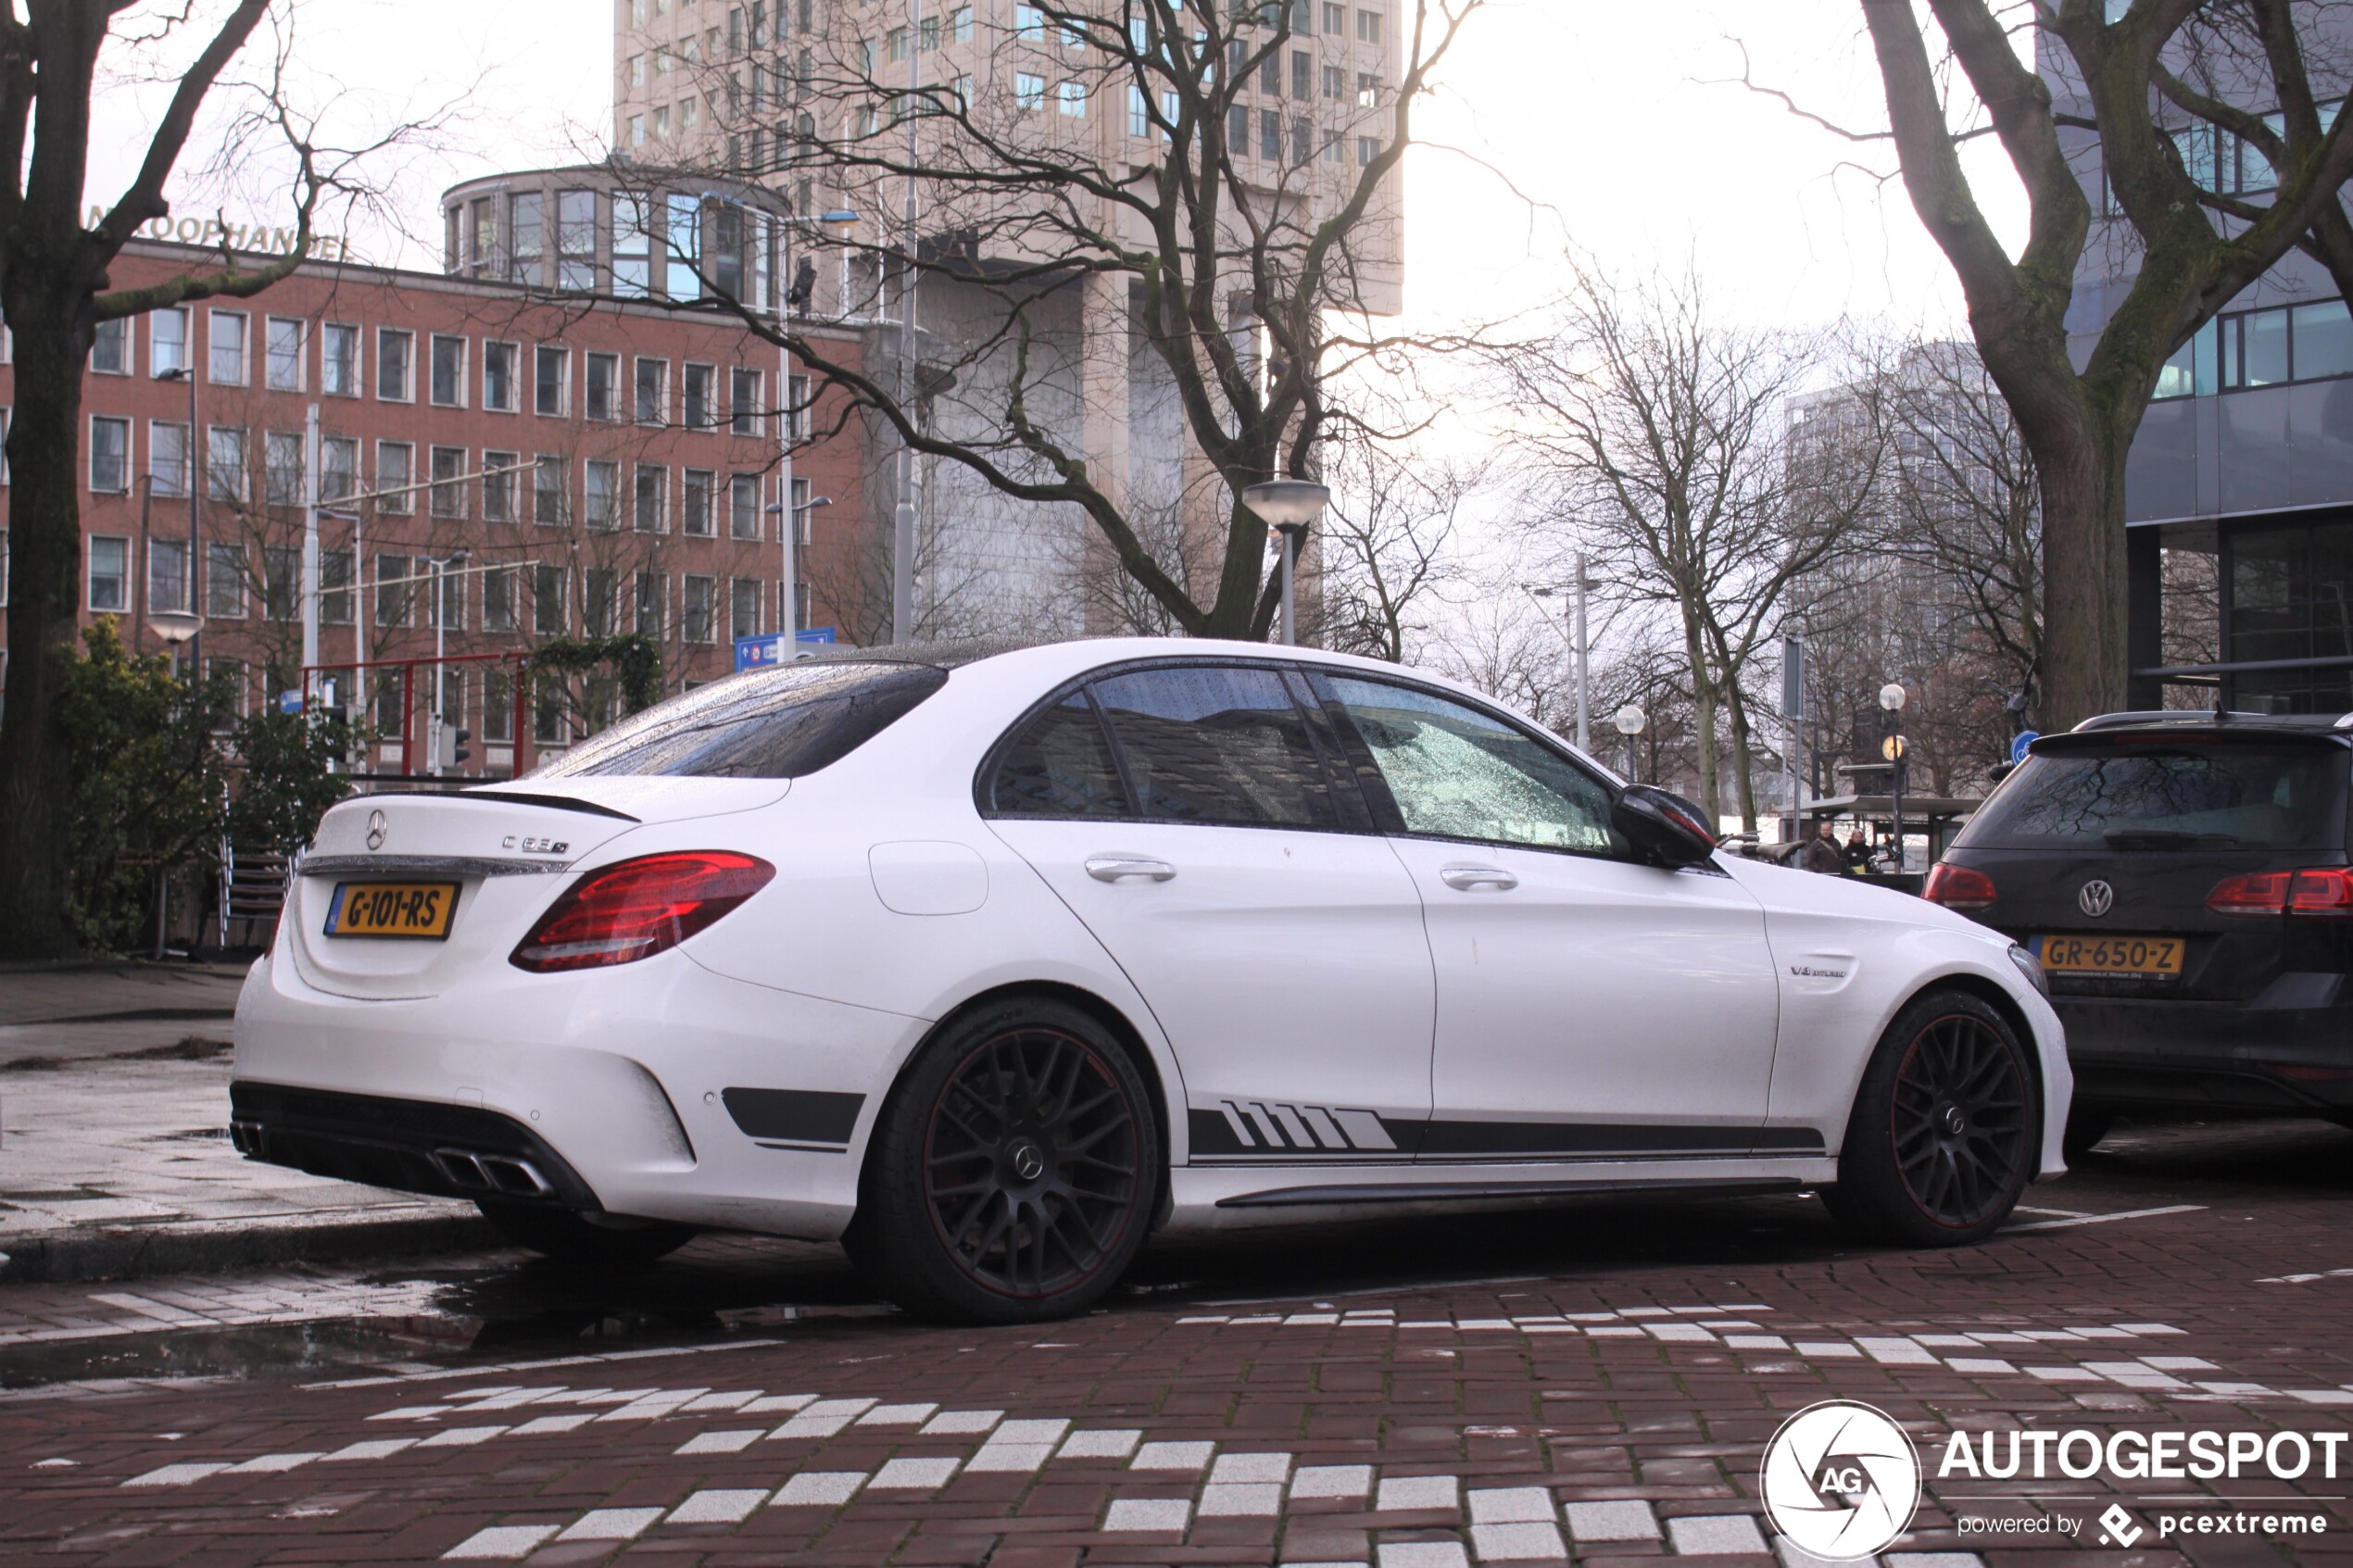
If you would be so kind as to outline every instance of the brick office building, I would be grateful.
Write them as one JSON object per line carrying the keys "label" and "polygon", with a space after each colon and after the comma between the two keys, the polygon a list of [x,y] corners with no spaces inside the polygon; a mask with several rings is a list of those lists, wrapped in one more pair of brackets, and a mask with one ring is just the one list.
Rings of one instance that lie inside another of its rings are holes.
{"label": "brick office building", "polygon": [[[543,227],[509,229],[496,267],[453,257],[446,276],[315,261],[251,301],[210,301],[107,325],[84,382],[82,620],[115,615],[134,651],[162,651],[151,614],[196,608],[206,668],[234,671],[246,704],[300,687],[299,549],[304,521],[306,420],[314,406],[320,421],[322,662],[524,652],[547,639],[638,631],[657,643],[672,691],[732,671],[734,637],[775,633],[783,587],[782,490],[789,444],[792,499],[801,509],[799,627],[830,622],[826,584],[850,575],[839,559],[861,535],[862,469],[854,420],[837,436],[827,398],[788,420],[778,412],[796,389],[777,350],[724,311],[665,307],[713,277],[761,309],[774,310],[785,230],[756,190],[739,208],[695,184],[714,243],[641,286],[631,202],[612,169],[593,167],[510,176],[459,188],[502,215],[545,213]],[[512,663],[443,666],[443,711],[477,736],[465,772],[503,774],[515,764]],[[611,712],[610,682],[542,683],[524,709],[533,747],[562,746]],[[394,771],[426,759],[404,757],[402,682],[389,670],[341,686],[367,699],[383,739],[372,763]],[[141,240],[112,270],[118,286],[137,286],[217,263],[217,254]],[[431,672],[419,669],[410,702],[429,709]],[[12,370],[0,365],[0,408],[13,406]],[[432,562],[465,558],[434,591]],[[615,283],[647,301],[610,301]]]}

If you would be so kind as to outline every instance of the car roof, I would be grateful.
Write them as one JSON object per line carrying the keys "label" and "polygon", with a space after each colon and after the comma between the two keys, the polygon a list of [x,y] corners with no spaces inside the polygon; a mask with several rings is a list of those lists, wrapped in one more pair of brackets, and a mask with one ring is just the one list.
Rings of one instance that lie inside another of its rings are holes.
{"label": "car roof", "polygon": [[2267,714],[2217,709],[2209,710],[2147,710],[2110,713],[2085,720],[2071,731],[2043,736],[2033,744],[2033,751],[2077,749],[2086,746],[2133,741],[2196,738],[2202,744],[2240,740],[2251,743],[2296,743],[2353,746],[2353,714]]}

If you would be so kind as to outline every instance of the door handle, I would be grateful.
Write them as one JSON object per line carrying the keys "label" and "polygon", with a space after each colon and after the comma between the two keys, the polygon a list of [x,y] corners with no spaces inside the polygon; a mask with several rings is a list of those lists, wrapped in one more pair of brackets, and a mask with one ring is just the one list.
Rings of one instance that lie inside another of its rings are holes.
{"label": "door handle", "polygon": [[1099,881],[1114,884],[1133,879],[1148,880],[1154,883],[1164,883],[1176,875],[1175,868],[1161,860],[1126,856],[1099,856],[1088,859],[1084,863],[1088,874]]}
{"label": "door handle", "polygon": [[1443,867],[1439,873],[1441,881],[1453,889],[1467,891],[1481,887],[1492,887],[1500,892],[1516,887],[1518,880],[1516,875],[1503,869],[1490,866],[1459,864]]}

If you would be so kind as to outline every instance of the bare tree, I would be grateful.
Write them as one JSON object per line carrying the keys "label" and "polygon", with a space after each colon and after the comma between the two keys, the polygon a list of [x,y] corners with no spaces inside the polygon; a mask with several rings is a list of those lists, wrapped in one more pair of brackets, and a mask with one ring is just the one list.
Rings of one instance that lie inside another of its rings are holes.
{"label": "bare tree", "polygon": [[[2045,651],[2039,718],[2047,730],[2128,704],[2132,659],[2124,501],[2127,455],[2165,362],[2201,326],[2294,249],[2313,254],[2353,298],[2353,225],[2340,194],[2353,169],[2353,117],[2324,117],[2321,105],[2347,85],[2340,6],[2306,0],[2051,0],[2017,7],[1999,0],[1861,0],[1888,110],[1888,129],[1843,132],[1851,141],[1892,143],[1912,205],[1962,283],[1975,341],[2034,458],[2044,516]],[[1994,135],[2025,193],[2030,220],[2024,247],[2013,257],[1995,233],[1959,157],[1964,140]],[[2106,320],[2088,350],[2070,335],[2077,274],[2103,217],[2117,218],[2129,241]],[[2268,200],[2221,193],[2175,132],[2218,127],[2259,151],[2274,176]]]}
{"label": "bare tree", "polygon": [[1356,431],[1327,445],[1325,476],[1335,496],[1324,521],[1319,577],[1323,646],[1392,661],[1403,661],[1428,628],[1433,598],[1460,578],[1460,514],[1483,481],[1483,466],[1442,457],[1408,454]]}
{"label": "bare tree", "polygon": [[[838,7],[773,72],[732,56],[706,68],[710,102],[736,107],[711,155],[795,188],[804,211],[834,199],[881,222],[849,233],[812,232],[796,293],[806,303],[843,282],[837,315],[891,321],[872,358],[738,304],[747,322],[875,414],[908,452],[977,476],[998,495],[1028,503],[1066,503],[1095,531],[1104,565],[1132,580],[1171,627],[1193,635],[1265,637],[1278,608],[1262,522],[1239,502],[1244,486],[1279,475],[1311,476],[1336,416],[1326,385],[1393,343],[1372,327],[1396,276],[1397,169],[1412,137],[1415,105],[1481,0],[1415,0],[1385,44],[1400,69],[1377,81],[1334,64],[1313,84],[1292,0],[1204,6],[1168,0],[1041,0],[1004,21],[960,11],[918,39]],[[1185,497],[1216,504],[1180,508],[1172,539],[1168,496],[1131,496],[1129,475],[1085,439],[1089,418],[1118,420],[1104,393],[1139,367],[1181,441]],[[974,28],[986,71],[925,82],[918,73],[945,25]],[[908,288],[921,296],[912,383],[898,369]],[[1261,78],[1290,84],[1271,99],[1258,90]],[[778,104],[793,108],[767,141]]]}
{"label": "bare tree", "polygon": [[[70,791],[71,753],[59,721],[61,695],[72,663],[81,562],[82,380],[98,324],[209,297],[252,297],[292,271],[308,254],[321,203],[355,194],[359,165],[403,132],[353,149],[331,146],[285,88],[292,46],[288,0],[237,0],[206,34],[184,8],[152,11],[127,0],[23,0],[0,11],[0,311],[14,337],[15,407],[6,439],[10,471],[8,699],[0,720],[0,958],[52,957],[71,946],[62,914],[68,875],[62,814]],[[218,262],[142,288],[112,288],[108,268],[141,227],[171,212],[165,192],[201,116],[264,19],[276,16],[276,47],[261,80],[234,88],[245,105],[223,135],[254,158],[257,131],[277,139],[289,157],[285,201],[296,232],[283,255],[256,265],[225,247]],[[82,207],[102,56],[124,49],[169,49],[186,32],[198,47],[182,63],[135,174],[95,223],[85,223]]]}
{"label": "bare tree", "polygon": [[1559,552],[1581,546],[1619,597],[1665,608],[1676,620],[1692,696],[1700,798],[1711,809],[1722,809],[1726,737],[1743,824],[1755,823],[1755,741],[1746,678],[1778,628],[1788,588],[1850,546],[1877,478],[1885,445],[1867,420],[1792,436],[1793,402],[1824,358],[1824,344],[1798,335],[1732,329],[1711,320],[1700,285],[1689,276],[1622,287],[1580,268],[1579,287],[1553,338],[1495,357],[1501,394],[1512,411],[1511,439],[1536,518]]}

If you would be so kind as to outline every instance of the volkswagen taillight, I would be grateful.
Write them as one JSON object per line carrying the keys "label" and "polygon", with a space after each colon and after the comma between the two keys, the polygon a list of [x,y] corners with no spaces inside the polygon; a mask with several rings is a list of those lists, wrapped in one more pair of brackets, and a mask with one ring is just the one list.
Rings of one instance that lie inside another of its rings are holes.
{"label": "volkswagen taillight", "polygon": [[1931,868],[1922,893],[1923,898],[1959,912],[1976,913],[1988,909],[1994,905],[1997,896],[1995,884],[1985,873],[1975,870],[1940,861]]}
{"label": "volkswagen taillight", "polygon": [[2260,916],[2292,915],[2334,918],[2353,918],[2353,871],[2343,867],[2246,873],[2223,879],[2208,895],[2207,907],[2226,915]]}
{"label": "volkswagen taillight", "polygon": [[692,851],[645,856],[590,872],[564,893],[510,956],[514,966],[535,972],[556,972],[628,963],[662,952],[701,931],[747,900],[774,877],[775,868],[761,859],[732,851]]}

